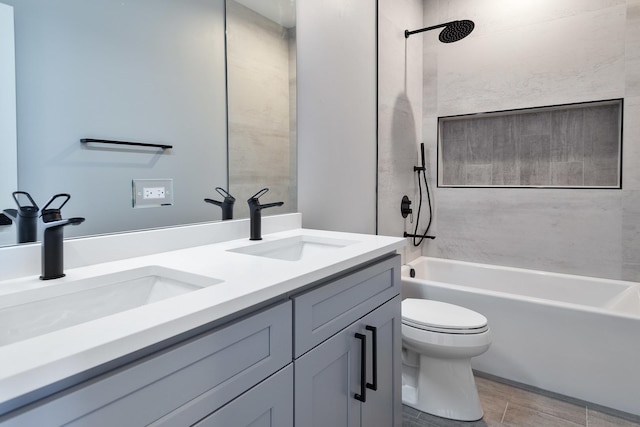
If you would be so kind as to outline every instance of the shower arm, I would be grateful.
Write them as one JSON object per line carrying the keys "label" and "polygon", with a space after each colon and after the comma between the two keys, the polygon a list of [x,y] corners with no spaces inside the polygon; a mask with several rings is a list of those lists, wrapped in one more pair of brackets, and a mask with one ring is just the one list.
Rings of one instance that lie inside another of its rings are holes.
{"label": "shower arm", "polygon": [[405,30],[405,38],[408,38],[410,35],[428,31],[436,29],[445,27],[451,24],[456,21],[453,21],[449,22],[433,26],[427,27],[420,29],[411,31],[407,30]]}

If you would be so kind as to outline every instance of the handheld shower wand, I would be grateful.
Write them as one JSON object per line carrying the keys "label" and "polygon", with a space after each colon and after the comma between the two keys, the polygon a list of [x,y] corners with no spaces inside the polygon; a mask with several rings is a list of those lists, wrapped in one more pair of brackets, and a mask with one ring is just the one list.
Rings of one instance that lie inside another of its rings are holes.
{"label": "handheld shower wand", "polygon": [[[421,143],[421,162],[422,166],[414,166],[414,172],[418,173],[419,201],[415,229],[413,235],[404,231],[404,237],[411,237],[413,240],[413,245],[417,247],[427,238],[430,239],[435,239],[435,236],[428,235],[432,222],[433,213],[428,183],[426,176],[426,167],[424,143]],[[419,234],[418,230],[420,222],[420,217],[422,205],[422,187],[420,179],[420,174],[422,173],[425,186],[429,210],[429,220],[426,229],[423,234]]]}

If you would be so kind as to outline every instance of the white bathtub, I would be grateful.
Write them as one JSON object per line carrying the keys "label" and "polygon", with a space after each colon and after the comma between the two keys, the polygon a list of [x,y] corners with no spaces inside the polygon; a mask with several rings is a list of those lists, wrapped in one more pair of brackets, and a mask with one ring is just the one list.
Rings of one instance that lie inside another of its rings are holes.
{"label": "white bathtub", "polygon": [[[425,257],[420,257],[402,268],[402,297],[422,298],[443,301],[467,307],[487,316],[494,342],[488,352],[472,361],[473,368],[497,376],[640,416],[640,283],[585,277]],[[415,269],[415,278],[408,277],[410,268]]]}

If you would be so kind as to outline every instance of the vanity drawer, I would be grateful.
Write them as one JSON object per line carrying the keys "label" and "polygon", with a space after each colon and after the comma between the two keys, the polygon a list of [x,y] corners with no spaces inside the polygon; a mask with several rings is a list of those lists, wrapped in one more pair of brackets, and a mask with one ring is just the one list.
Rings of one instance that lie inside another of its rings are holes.
{"label": "vanity drawer", "polygon": [[0,426],[15,426],[59,425],[82,426],[147,425],[202,395],[206,396],[206,404],[194,404],[181,417],[182,425],[191,425],[291,362],[291,302],[286,302],[277,306],[199,336],[106,374],[93,380],[47,398],[13,414],[6,419],[0,419]]}
{"label": "vanity drawer", "polygon": [[389,258],[299,295],[293,297],[294,311],[294,357],[297,358],[363,316],[400,293],[400,256],[396,255]]}
{"label": "vanity drawer", "polygon": [[294,399],[293,388],[294,369],[292,363],[290,365],[234,400],[192,427],[219,427],[226,426],[241,427],[245,426],[254,427],[293,427],[293,403]]}

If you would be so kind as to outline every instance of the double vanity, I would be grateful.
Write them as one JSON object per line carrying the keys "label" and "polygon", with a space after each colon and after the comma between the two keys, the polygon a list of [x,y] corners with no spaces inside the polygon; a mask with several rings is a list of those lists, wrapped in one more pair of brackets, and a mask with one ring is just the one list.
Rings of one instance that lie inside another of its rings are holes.
{"label": "double vanity", "polygon": [[401,238],[302,229],[299,213],[263,218],[263,241],[249,241],[249,220],[237,220],[65,241],[66,277],[50,281],[37,280],[39,264],[31,265],[39,245],[0,249],[0,259],[8,264],[0,279],[0,426],[48,425],[267,426],[392,426],[401,424],[400,331],[400,260],[395,251],[405,244]]}

